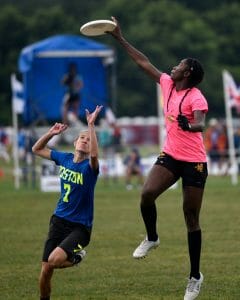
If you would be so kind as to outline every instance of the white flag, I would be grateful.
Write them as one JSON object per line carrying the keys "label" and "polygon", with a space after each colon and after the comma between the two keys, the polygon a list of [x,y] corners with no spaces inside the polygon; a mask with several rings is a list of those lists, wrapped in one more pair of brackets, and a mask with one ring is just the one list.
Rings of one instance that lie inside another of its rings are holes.
{"label": "white flag", "polygon": [[18,114],[19,114],[23,113],[24,109],[24,105],[23,90],[23,86],[21,82],[17,80],[16,75],[12,73],[11,78],[12,98],[12,101],[13,111]]}
{"label": "white flag", "polygon": [[224,95],[225,105],[226,117],[226,121],[228,140],[228,149],[229,159],[231,167],[231,170],[232,184],[237,184],[238,182],[238,163],[237,163],[235,147],[234,142],[234,133],[233,124],[232,111],[232,107],[235,107],[237,110],[240,109],[240,105],[238,104],[237,99],[236,97],[240,95],[240,92],[235,83],[232,76],[231,75],[228,71],[224,70],[223,73],[223,81]]}
{"label": "white flag", "polygon": [[238,112],[240,112],[240,89],[236,84],[232,76],[228,71],[224,70],[223,73],[223,80],[226,87],[227,99],[228,97],[230,107],[235,107]]}

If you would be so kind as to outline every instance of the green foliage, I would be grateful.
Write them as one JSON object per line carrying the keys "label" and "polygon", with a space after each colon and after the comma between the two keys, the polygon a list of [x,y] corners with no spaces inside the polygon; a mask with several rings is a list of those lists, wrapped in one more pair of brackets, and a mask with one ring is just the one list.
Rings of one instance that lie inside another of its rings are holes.
{"label": "green foliage", "polygon": [[[215,11],[211,11],[206,15],[206,19],[210,25],[215,30],[217,37],[219,49],[218,47],[218,51],[218,57],[219,61],[223,64],[230,67],[237,67],[239,70],[240,57],[239,59],[240,45],[240,39],[236,37],[239,35],[240,21],[240,8],[239,3],[230,4],[222,5],[220,10]],[[240,74],[240,69],[237,73]]]}
{"label": "green foliage", "polygon": [[58,6],[53,6],[47,10],[42,8],[35,12],[34,17],[30,18],[28,24],[29,28],[29,41],[35,42],[39,40],[39,39],[43,39],[48,37],[52,35],[56,35],[60,33],[73,33],[73,28],[75,27],[75,23],[73,18],[66,15],[62,7]]}
{"label": "green foliage", "polygon": [[[0,0],[1,9],[0,14],[0,60],[1,64],[0,75],[0,123],[6,125],[11,123],[11,104],[10,74],[17,71],[17,63],[19,54],[22,48],[29,44],[56,34],[70,33],[79,35],[79,27],[84,23],[93,19],[109,19],[112,15],[117,17],[120,22],[124,36],[141,51],[146,54],[155,65],[162,70],[167,72],[183,58],[189,56],[198,58],[204,66],[206,75],[201,87],[209,102],[209,116],[224,117],[224,111],[222,79],[221,73],[223,68],[228,69],[239,83],[240,79],[240,60],[239,56],[240,48],[239,32],[240,24],[240,4],[236,1],[192,1],[186,0],[182,1],[126,0],[114,0],[108,1],[104,0],[72,1],[43,0],[39,2],[32,0],[13,1]],[[153,83],[136,66],[129,58],[121,47],[108,35],[94,38],[98,41],[110,45],[116,49],[117,53],[117,116],[156,115],[156,89]]]}

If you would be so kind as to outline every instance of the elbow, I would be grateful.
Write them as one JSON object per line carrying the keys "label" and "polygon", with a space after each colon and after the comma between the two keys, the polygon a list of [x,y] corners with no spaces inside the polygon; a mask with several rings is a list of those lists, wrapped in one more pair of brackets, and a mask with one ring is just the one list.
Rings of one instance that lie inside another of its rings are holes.
{"label": "elbow", "polygon": [[32,153],[36,155],[38,155],[39,154],[39,150],[41,149],[39,149],[33,145],[32,149]]}

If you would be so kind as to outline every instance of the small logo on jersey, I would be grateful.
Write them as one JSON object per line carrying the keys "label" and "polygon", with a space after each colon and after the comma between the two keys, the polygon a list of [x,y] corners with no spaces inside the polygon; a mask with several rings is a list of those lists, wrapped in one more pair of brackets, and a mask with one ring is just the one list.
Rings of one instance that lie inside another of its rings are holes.
{"label": "small logo on jersey", "polygon": [[173,115],[169,115],[166,117],[168,121],[173,122],[175,121],[175,117]]}
{"label": "small logo on jersey", "polygon": [[201,173],[203,172],[203,163],[198,163],[195,167],[196,170]]}

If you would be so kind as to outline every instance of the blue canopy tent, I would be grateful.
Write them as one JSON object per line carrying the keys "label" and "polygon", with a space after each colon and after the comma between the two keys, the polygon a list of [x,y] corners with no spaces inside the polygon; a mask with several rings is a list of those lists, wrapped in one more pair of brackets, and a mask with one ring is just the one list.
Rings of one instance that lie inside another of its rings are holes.
{"label": "blue canopy tent", "polygon": [[[23,77],[25,107],[23,114],[23,119],[26,125],[28,125],[41,119],[48,121],[55,121],[61,119],[61,109],[65,88],[61,83],[61,79],[68,69],[69,63],[75,63],[77,68],[83,79],[84,86],[81,92],[81,103],[79,111],[79,117],[85,116],[85,108],[92,110],[97,104],[107,106],[109,101],[108,67],[114,65],[115,57],[114,51],[107,46],[90,39],[72,35],[56,35],[25,47],[20,54],[18,63],[18,67]],[[115,81],[111,79],[111,84]]]}

